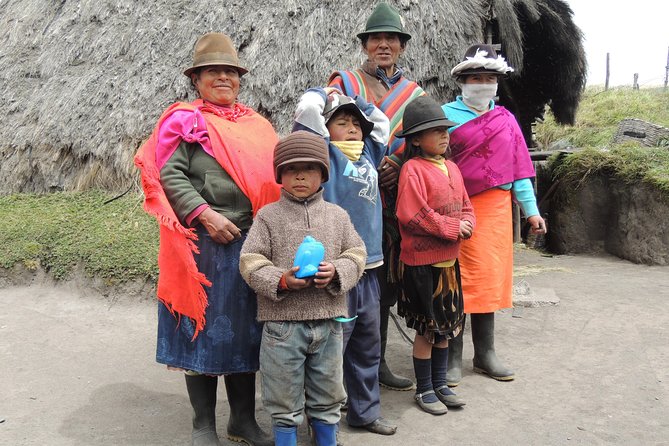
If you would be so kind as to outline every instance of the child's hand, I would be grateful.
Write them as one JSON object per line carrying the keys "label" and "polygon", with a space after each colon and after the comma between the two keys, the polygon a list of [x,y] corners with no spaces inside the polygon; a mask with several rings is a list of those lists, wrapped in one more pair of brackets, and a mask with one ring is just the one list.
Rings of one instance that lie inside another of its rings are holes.
{"label": "child's hand", "polygon": [[283,273],[283,277],[285,278],[286,285],[289,290],[300,290],[309,287],[312,283],[312,279],[302,279],[295,277],[295,273],[299,270],[299,266],[296,266]]}
{"label": "child's hand", "polygon": [[321,262],[319,266],[318,271],[315,276],[314,283],[316,288],[325,288],[333,279],[336,273],[335,266],[330,262]]}
{"label": "child's hand", "polygon": [[462,239],[468,239],[472,236],[473,232],[473,226],[471,222],[466,220],[461,220],[460,223],[459,237]]}
{"label": "child's hand", "polygon": [[388,161],[387,157],[382,160],[382,161],[378,169],[379,181],[379,185],[383,188],[391,190],[396,187],[398,182],[399,176],[399,170],[395,164]]}
{"label": "child's hand", "polygon": [[547,231],[546,225],[544,219],[539,215],[534,215],[527,219],[531,226],[531,230],[532,234],[545,234]]}

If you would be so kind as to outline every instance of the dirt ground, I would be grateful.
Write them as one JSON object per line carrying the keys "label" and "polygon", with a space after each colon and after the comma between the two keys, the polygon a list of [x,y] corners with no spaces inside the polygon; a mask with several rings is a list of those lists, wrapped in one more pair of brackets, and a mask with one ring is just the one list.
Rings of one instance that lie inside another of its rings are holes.
{"label": "dirt ground", "polygon": [[[465,408],[437,418],[419,411],[410,392],[382,391],[383,416],[398,423],[398,434],[387,438],[341,426],[343,444],[373,446],[430,444],[563,445],[669,445],[669,267],[648,267],[609,257],[579,255],[546,257],[534,251],[521,250],[516,253],[517,285],[524,292],[525,305],[497,314],[497,351],[517,371],[514,382],[501,383],[471,372],[472,345],[467,329],[463,362],[466,366],[462,383],[456,390],[468,402]],[[5,282],[0,294],[0,445],[189,445],[190,436],[190,409],[181,373],[171,372],[154,362],[156,303],[149,299],[106,297],[73,283],[56,285],[39,274],[18,287]],[[392,327],[388,358],[395,370],[412,377],[411,349]],[[235,444],[224,438],[228,410],[223,385],[219,391],[218,423],[223,445]],[[258,394],[258,419],[268,429],[269,417],[261,407]],[[307,445],[305,428],[301,428],[301,445]]]}

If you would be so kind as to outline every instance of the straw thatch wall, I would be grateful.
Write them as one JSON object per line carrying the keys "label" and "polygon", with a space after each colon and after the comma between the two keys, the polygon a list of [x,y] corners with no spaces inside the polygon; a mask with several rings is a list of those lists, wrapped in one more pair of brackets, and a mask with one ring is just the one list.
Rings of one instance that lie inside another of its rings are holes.
{"label": "straw thatch wall", "polygon": [[[252,72],[243,79],[240,99],[268,116],[281,134],[288,131],[296,99],[305,88],[325,82],[331,70],[357,67],[364,59],[355,35],[362,28],[376,0],[315,1],[311,0],[272,2],[267,1],[214,3],[203,1],[64,0],[44,2],[36,0],[1,0],[0,9],[0,114],[4,118],[0,132],[0,192],[70,190],[96,186],[120,191],[135,182],[136,175],[131,160],[137,148],[148,135],[162,110],[173,101],[193,98],[188,81],[181,73],[188,64],[196,37],[208,31],[228,32],[240,48],[240,57]],[[437,2],[409,0],[390,1],[401,10],[408,32],[414,35],[401,62],[410,75],[441,101],[451,100],[457,89],[448,73],[468,45],[485,39],[486,24],[491,24],[491,38],[501,44],[510,63],[520,69],[501,93],[501,99],[530,123],[550,103],[560,121],[571,122],[586,74],[580,35],[571,20],[571,12],[562,0],[448,0]]]}

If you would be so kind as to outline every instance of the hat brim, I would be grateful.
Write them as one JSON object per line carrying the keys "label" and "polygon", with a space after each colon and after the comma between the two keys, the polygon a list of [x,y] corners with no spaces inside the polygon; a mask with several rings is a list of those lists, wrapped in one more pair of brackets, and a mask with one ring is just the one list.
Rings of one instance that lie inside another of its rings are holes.
{"label": "hat brim", "polygon": [[321,160],[317,159],[313,157],[295,157],[297,158],[292,158],[277,165],[276,168],[276,182],[281,185],[281,168],[287,165],[296,163],[301,162],[313,162],[318,164],[321,166],[323,175],[322,182],[324,183],[328,181],[329,177],[329,167]]}
{"label": "hat brim", "polygon": [[491,74],[496,75],[503,78],[508,76],[508,73],[501,73],[501,72],[484,68],[475,68],[473,69],[469,69],[454,73],[453,76],[457,78],[458,77],[477,74]]}
{"label": "hat brim", "polygon": [[429,121],[420,123],[408,129],[404,129],[401,131],[395,133],[396,138],[397,137],[403,138],[420,132],[426,130],[439,127],[445,127],[449,128],[459,125],[445,118],[439,118]]}
{"label": "hat brim", "polygon": [[357,36],[361,41],[364,36],[376,33],[383,33],[381,32],[398,34],[405,42],[409,40],[413,37],[409,34],[401,31],[393,27],[381,26],[376,28],[370,29],[363,32],[357,34]]}
{"label": "hat brim", "polygon": [[203,67],[220,65],[224,66],[228,66],[234,68],[238,71],[240,77],[249,72],[249,70],[243,67],[229,63],[225,63],[207,62],[208,63],[197,64],[183,71],[183,73],[185,76],[190,78],[191,74],[196,70]]}
{"label": "hat brim", "polygon": [[326,121],[326,125],[332,117],[337,113],[341,111],[348,111],[352,113],[358,117],[363,135],[363,139],[370,135],[374,127],[374,124],[368,120],[367,116],[361,111],[355,103],[346,103],[348,104],[343,104],[336,107],[323,114]]}

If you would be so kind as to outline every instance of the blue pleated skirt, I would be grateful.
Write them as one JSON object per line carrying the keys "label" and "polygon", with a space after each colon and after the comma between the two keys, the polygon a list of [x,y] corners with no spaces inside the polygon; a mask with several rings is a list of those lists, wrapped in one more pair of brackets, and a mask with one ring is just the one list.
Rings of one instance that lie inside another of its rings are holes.
{"label": "blue pleated skirt", "polygon": [[194,255],[199,269],[212,283],[212,287],[205,287],[208,298],[205,327],[193,342],[194,325],[188,317],[176,318],[160,301],[158,305],[157,362],[173,367],[213,375],[252,372],[259,370],[259,351],[262,334],[262,324],[256,320],[257,303],[255,294],[241,277],[239,270],[239,260],[241,248],[246,236],[245,231],[241,239],[227,245],[215,243],[201,226],[197,231],[199,239],[196,243],[201,253]]}

